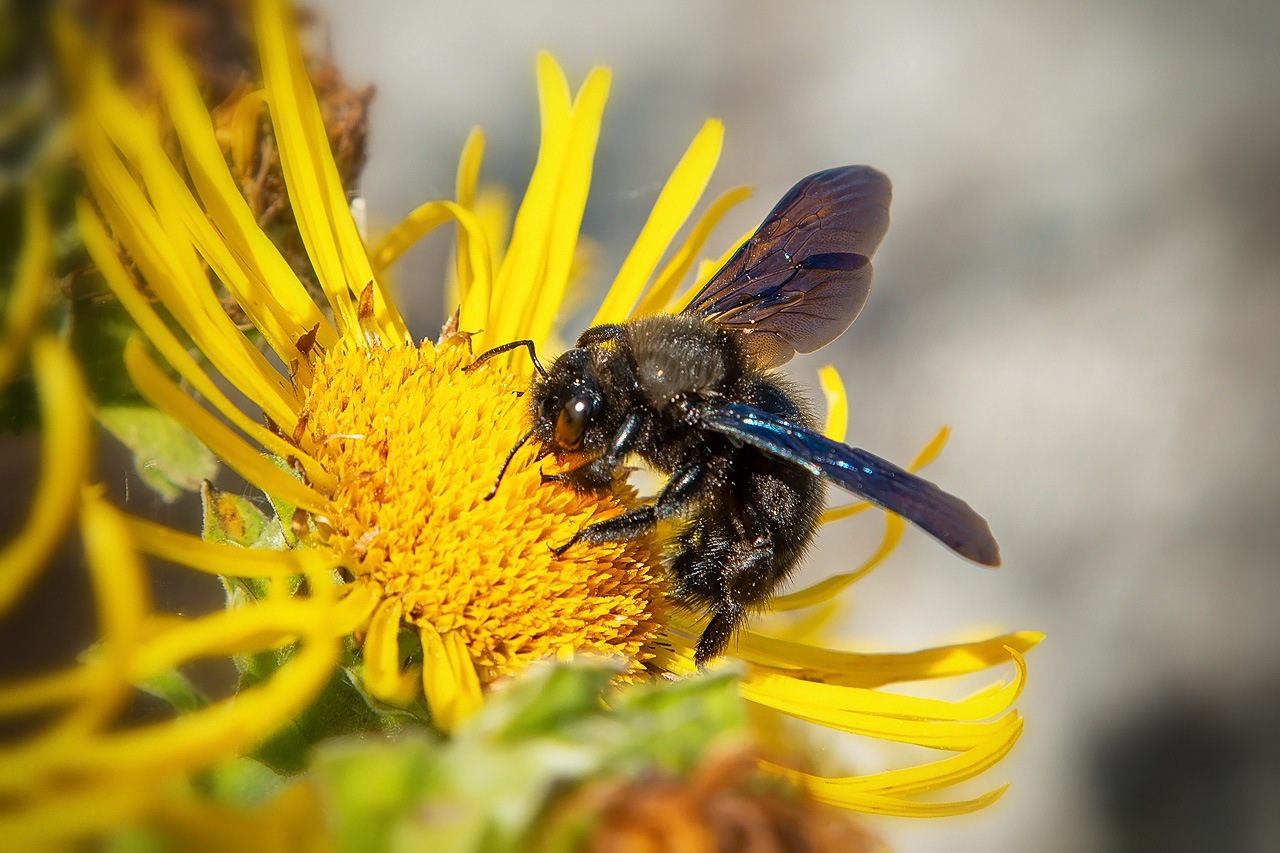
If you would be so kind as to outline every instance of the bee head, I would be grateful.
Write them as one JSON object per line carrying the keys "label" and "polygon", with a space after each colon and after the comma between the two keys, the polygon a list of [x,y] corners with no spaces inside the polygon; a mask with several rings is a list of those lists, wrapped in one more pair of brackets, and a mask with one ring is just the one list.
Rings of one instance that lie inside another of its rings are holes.
{"label": "bee head", "polygon": [[533,417],[533,435],[547,450],[569,452],[600,449],[606,438],[600,417],[603,407],[603,397],[598,383],[592,374],[589,352],[576,348],[565,353],[554,362],[546,377],[536,381],[530,395],[531,413]]}

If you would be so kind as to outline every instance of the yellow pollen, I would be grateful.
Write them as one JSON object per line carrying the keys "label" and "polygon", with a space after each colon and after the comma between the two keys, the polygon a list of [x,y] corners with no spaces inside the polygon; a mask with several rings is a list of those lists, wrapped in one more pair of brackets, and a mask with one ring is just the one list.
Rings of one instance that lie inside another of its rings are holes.
{"label": "yellow pollen", "polygon": [[442,635],[459,631],[483,682],[509,674],[542,657],[585,651],[626,656],[637,671],[651,655],[646,649],[667,622],[659,544],[654,539],[594,546],[576,545],[557,558],[550,549],[566,542],[584,525],[621,513],[636,503],[635,492],[624,485],[605,495],[579,494],[564,485],[543,482],[532,445],[518,452],[492,501],[484,501],[504,457],[526,428],[526,402],[516,394],[527,382],[491,366],[463,373],[471,358],[466,346],[362,348],[347,343],[318,358],[297,443],[337,478],[328,544],[345,556],[354,574],[376,582],[386,598],[400,598],[406,623],[432,626]]}

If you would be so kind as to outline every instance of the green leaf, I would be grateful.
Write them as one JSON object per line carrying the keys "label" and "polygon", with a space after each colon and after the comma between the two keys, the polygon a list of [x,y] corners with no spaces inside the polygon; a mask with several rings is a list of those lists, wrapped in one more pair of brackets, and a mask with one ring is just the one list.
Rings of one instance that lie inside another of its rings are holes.
{"label": "green leaf", "polygon": [[96,274],[75,279],[75,291],[68,305],[71,346],[84,370],[91,396],[100,406],[119,405],[143,405],[128,376],[123,364],[123,349],[128,338],[138,332],[136,324],[120,304],[113,299],[105,301],[90,297],[106,290],[105,282]]}
{"label": "green leaf", "polygon": [[[274,509],[280,530],[284,540],[290,548],[295,547],[299,540],[293,529],[293,521],[297,507],[278,498],[268,493],[267,497]],[[264,454],[269,461],[277,467],[297,479],[301,479],[286,460],[271,454]]]}
{"label": "green leaf", "polygon": [[264,514],[250,501],[222,490],[205,481],[201,485],[203,517],[202,538],[209,542],[234,544],[239,546],[273,550],[285,550],[284,538],[278,525]]}
{"label": "green leaf", "polygon": [[140,682],[136,686],[145,692],[169,703],[178,713],[189,713],[206,707],[209,703],[208,698],[177,669],[168,669],[155,674]]}
{"label": "green leaf", "polygon": [[620,665],[611,659],[582,659],[557,665],[545,664],[542,672],[529,671],[504,690],[494,692],[495,701],[487,702],[473,724],[497,738],[513,740],[541,735],[561,734],[584,717],[597,717],[601,709],[601,698],[620,671]]}
{"label": "green leaf", "polygon": [[[418,733],[398,739],[394,744],[365,739],[352,739],[328,745],[317,754],[313,772],[323,780],[326,799],[337,806],[331,811],[336,833],[336,848],[345,851],[382,851],[392,849],[392,836],[400,831],[405,817],[422,804],[424,791],[438,787],[444,770],[441,766],[442,743]],[[417,848],[421,850],[444,851],[454,849],[451,829],[470,809],[467,804],[449,800],[433,800],[435,805],[452,813],[443,821],[432,821],[433,829],[438,831],[431,844]]]}
{"label": "green leaf", "polygon": [[[321,745],[315,752],[309,777],[322,791],[337,829],[339,850],[412,851],[427,849],[441,853],[518,853],[558,796],[600,778],[630,778],[659,769],[679,776],[709,752],[746,738],[746,723],[736,671],[613,688],[619,669],[613,661],[581,660],[534,667],[487,695],[485,706],[448,740],[432,740],[416,733],[390,741],[366,737]],[[564,826],[564,834],[582,829]]]}
{"label": "green leaf", "polygon": [[160,829],[155,827],[131,826],[112,832],[103,842],[101,849],[106,853],[171,853],[172,847]]}
{"label": "green leaf", "polygon": [[287,780],[259,761],[244,757],[236,757],[218,763],[200,775],[195,783],[203,792],[219,803],[246,808],[251,808],[264,805],[287,785]]}
{"label": "green leaf", "polygon": [[142,404],[113,404],[99,407],[98,418],[101,424],[133,452],[135,468],[143,480],[167,502],[175,500],[185,491],[194,491],[217,472],[218,460],[186,428],[165,414]]}

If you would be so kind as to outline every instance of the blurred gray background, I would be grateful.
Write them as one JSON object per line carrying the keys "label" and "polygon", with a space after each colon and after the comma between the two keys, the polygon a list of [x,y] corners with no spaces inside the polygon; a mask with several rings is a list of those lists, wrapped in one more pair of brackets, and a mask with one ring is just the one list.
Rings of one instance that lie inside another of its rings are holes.
{"label": "blurred gray background", "polygon": [[[715,251],[752,225],[795,180],[816,169],[850,163],[873,163],[895,181],[894,224],[876,259],[876,286],[861,319],[840,341],[789,369],[808,383],[827,360],[839,366],[851,394],[850,441],[905,463],[942,423],[953,426],[952,443],[928,474],[986,514],[1003,545],[1004,568],[985,572],[912,532],[891,562],[856,588],[842,634],[852,646],[909,649],[953,640],[972,628],[1045,630],[1049,639],[1031,655],[1025,735],[1012,757],[967,793],[1007,780],[1014,786],[993,810],[956,821],[877,821],[876,827],[898,851],[1280,850],[1280,679],[1277,422],[1280,342],[1280,3],[906,3],[340,3],[313,3],[328,19],[333,54],[350,82],[377,84],[364,189],[374,227],[387,225],[424,200],[451,196],[457,154],[471,125],[483,125],[490,141],[483,176],[523,190],[537,147],[534,52],[551,49],[577,86],[593,63],[615,69],[584,231],[602,246],[601,287],[617,268],[670,169],[707,115],[725,119],[727,143],[709,195],[745,182],[758,189],[713,238]],[[434,335],[442,319],[439,293],[448,240],[442,235],[402,260],[397,278],[417,335]],[[865,552],[876,525],[828,527],[804,577],[850,568],[848,555]]]}

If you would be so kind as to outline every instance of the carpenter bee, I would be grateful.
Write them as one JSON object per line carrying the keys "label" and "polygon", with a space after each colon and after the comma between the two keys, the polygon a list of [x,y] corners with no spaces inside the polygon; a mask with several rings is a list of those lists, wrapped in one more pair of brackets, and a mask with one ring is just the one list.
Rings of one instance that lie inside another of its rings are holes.
{"label": "carpenter bee", "polygon": [[872,454],[822,437],[804,397],[773,370],[799,352],[813,352],[838,337],[856,318],[867,299],[872,279],[871,257],[888,230],[891,186],[886,176],[868,166],[824,170],[802,180],[786,194],[749,239],[679,314],[657,315],[589,328],[547,370],[538,362],[532,341],[511,342],[478,356],[472,368],[502,352],[526,346],[540,375],[527,393],[533,426],[507,454],[489,498],[517,450],[532,437],[546,454],[582,464],[550,479],[563,479],[580,490],[604,490],[627,471],[623,462],[633,454],[670,478],[651,503],[585,527],[555,551],[560,553],[578,543],[625,541],[650,533],[661,520],[684,519],[668,567],[677,599],[710,615],[694,656],[700,667],[720,654],[749,611],[768,599],[796,566],[816,530],[828,481],[906,518],[962,556],[984,565],[999,565],[998,547],[985,520],[962,500]]}

